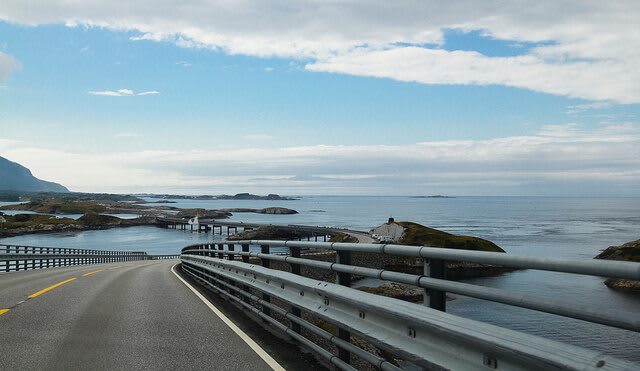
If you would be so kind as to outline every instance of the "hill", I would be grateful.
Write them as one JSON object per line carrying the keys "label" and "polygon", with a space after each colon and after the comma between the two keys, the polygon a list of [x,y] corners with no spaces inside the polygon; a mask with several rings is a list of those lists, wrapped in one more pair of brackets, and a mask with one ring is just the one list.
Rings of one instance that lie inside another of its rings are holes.
{"label": "hill", "polygon": [[41,180],[33,176],[30,170],[23,166],[14,162],[8,160],[0,156],[0,190],[10,190],[36,192],[70,192],[67,188],[57,183]]}

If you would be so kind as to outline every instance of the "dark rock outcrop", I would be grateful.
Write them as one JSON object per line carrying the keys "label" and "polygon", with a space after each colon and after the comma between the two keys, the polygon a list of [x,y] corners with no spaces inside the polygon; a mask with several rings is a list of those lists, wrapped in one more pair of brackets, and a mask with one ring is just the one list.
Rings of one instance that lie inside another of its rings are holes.
{"label": "dark rock outcrop", "polygon": [[200,208],[193,209],[183,209],[179,211],[176,215],[176,217],[183,218],[192,218],[196,216],[200,218],[213,219],[224,219],[229,218],[232,214],[225,210],[212,210]]}
{"label": "dark rock outcrop", "polygon": [[[609,247],[596,256],[595,259],[618,260],[621,261],[640,262],[640,240],[636,240],[624,244],[620,246],[613,246]],[[603,282],[606,286],[612,289],[640,294],[640,280],[633,280],[613,278],[608,278]]]}
{"label": "dark rock outcrop", "polygon": [[271,214],[297,214],[299,213],[295,210],[282,207],[268,207],[260,209],[252,208],[229,208],[221,209],[221,211],[227,212],[248,213]]}
{"label": "dark rock outcrop", "polygon": [[245,231],[228,237],[227,240],[294,240],[308,237],[308,234],[291,228],[274,226],[263,226],[253,230]]}

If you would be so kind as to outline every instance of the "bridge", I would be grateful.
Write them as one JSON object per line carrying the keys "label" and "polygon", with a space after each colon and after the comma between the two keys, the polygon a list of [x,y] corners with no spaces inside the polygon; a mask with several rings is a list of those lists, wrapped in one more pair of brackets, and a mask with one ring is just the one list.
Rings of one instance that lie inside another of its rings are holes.
{"label": "bridge", "polygon": [[[577,274],[640,280],[640,264],[629,262],[557,259],[405,245],[256,240],[201,244],[184,247],[180,256],[155,256],[132,252],[0,246],[0,293],[0,345],[2,349],[2,369],[83,369],[92,368],[125,369],[272,369],[335,368],[344,370],[365,369],[545,370],[550,369],[587,370],[638,370],[640,365],[595,351],[453,315],[445,311],[447,292],[595,323],[632,332],[640,332],[640,317],[635,313],[616,311],[597,303],[587,308],[547,297],[536,297],[446,279],[446,261],[460,261]],[[356,275],[423,288],[424,303],[412,303],[353,289],[350,284]],[[423,274],[400,273],[370,264],[392,257],[423,263]],[[313,360],[300,355],[302,351],[315,355]]]}
{"label": "bridge", "polygon": [[202,232],[206,232],[210,231],[215,234],[218,230],[220,235],[224,235],[224,228],[226,227],[226,234],[230,236],[232,229],[235,234],[239,231],[247,231],[256,229],[262,227],[276,226],[276,227],[302,233],[307,235],[307,240],[315,239],[316,243],[320,239],[326,242],[328,236],[330,236],[341,233],[349,235],[355,238],[362,243],[368,243],[373,242],[373,238],[366,232],[344,228],[288,224],[290,225],[278,225],[259,223],[246,223],[242,222],[226,221],[204,218],[199,218],[198,224],[190,224],[188,218],[165,217],[158,217],[155,222],[161,227]]}

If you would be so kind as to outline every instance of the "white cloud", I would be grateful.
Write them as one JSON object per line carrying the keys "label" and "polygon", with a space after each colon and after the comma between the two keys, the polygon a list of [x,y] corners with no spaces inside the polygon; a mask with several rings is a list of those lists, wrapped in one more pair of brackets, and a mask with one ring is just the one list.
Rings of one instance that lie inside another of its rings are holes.
{"label": "white cloud", "polygon": [[160,92],[154,90],[152,91],[147,91],[136,93],[132,90],[128,89],[119,89],[114,91],[109,90],[101,91],[89,91],[88,93],[92,95],[103,96],[117,97],[136,96],[134,95],[140,96],[160,94]]}
{"label": "white cloud", "polygon": [[192,65],[191,63],[184,61],[180,61],[175,63],[178,65],[186,68],[187,67],[191,67]]}
{"label": "white cloud", "polygon": [[10,73],[20,68],[20,65],[15,58],[7,54],[0,51],[0,82],[4,81],[8,77]]}
{"label": "white cloud", "polygon": [[158,91],[152,90],[154,91],[147,91],[138,93],[135,95],[142,96],[149,95],[153,95],[160,94],[160,92]]}
{"label": "white cloud", "polygon": [[274,68],[272,67],[265,67],[264,70],[266,72],[273,72],[274,70]]}
{"label": "white cloud", "polygon": [[124,96],[133,96],[134,94],[132,90],[128,89],[118,89],[120,90],[112,91],[107,90],[105,91],[89,91],[88,93],[92,95],[103,96],[121,97]]}
{"label": "white cloud", "polygon": [[640,125],[629,123],[587,129],[573,124],[548,126],[535,135],[506,137],[478,140],[427,141],[406,145],[321,145],[275,148],[248,146],[233,148],[217,148],[182,150],[135,151],[104,154],[66,152],[62,150],[35,148],[23,142],[0,142],[0,154],[31,168],[41,177],[60,182],[78,191],[159,192],[171,191],[204,193],[243,190],[300,194],[338,193],[419,194],[429,193],[482,194],[626,194],[639,195],[637,186],[640,182]]}
{"label": "white cloud", "polygon": [[[141,32],[131,40],[169,41],[186,48],[207,48],[227,53],[263,57],[289,57],[301,60],[309,70],[388,78],[427,84],[449,84],[504,85],[571,97],[620,103],[640,103],[640,73],[637,67],[640,62],[640,35],[637,31],[637,21],[640,17],[640,2],[633,0],[612,2],[600,1],[565,1],[541,0],[532,5],[530,1],[430,1],[406,2],[372,1],[333,2],[299,1],[282,6],[259,0],[237,2],[215,1],[139,1],[125,8],[114,2],[103,0],[75,2],[52,0],[33,7],[31,3],[20,0],[5,0],[0,5],[0,19],[32,25],[62,22],[70,27],[82,25]],[[513,44],[542,43],[517,57],[490,57],[471,51],[447,51],[442,48],[444,29],[478,31],[490,38],[509,41]]]}
{"label": "white cloud", "polygon": [[609,108],[613,106],[613,102],[602,101],[595,102],[573,105],[567,107],[566,113],[571,114],[579,113],[590,110],[597,110]]}

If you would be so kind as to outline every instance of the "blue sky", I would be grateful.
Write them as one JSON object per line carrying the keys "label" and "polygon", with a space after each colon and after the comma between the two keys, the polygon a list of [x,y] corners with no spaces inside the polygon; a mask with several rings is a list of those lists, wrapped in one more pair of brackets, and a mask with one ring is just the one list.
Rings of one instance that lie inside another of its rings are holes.
{"label": "blue sky", "polygon": [[[407,13],[399,9],[396,22],[365,19],[353,9],[342,9],[339,15],[353,20],[354,29],[335,27],[332,17],[253,26],[250,21],[238,29],[217,28],[188,12],[175,17],[160,11],[158,25],[135,16],[146,9],[118,10],[96,0],[92,7],[67,8],[63,2],[35,13],[25,12],[19,1],[0,5],[0,155],[29,166],[37,175],[81,191],[210,193],[251,191],[305,194],[521,194],[564,195],[576,192],[594,195],[639,195],[634,183],[640,179],[638,118],[640,97],[633,53],[619,56],[612,68],[610,56],[622,46],[607,40],[617,37],[628,43],[625,27],[565,19],[552,31],[539,32],[539,23],[559,24],[555,14],[506,12],[489,24],[481,12],[450,20],[403,20]],[[586,29],[580,39],[572,36],[574,29]],[[204,11],[220,12],[214,1]],[[372,25],[380,28],[379,34],[369,34]],[[279,7],[272,16],[286,16]]]}

